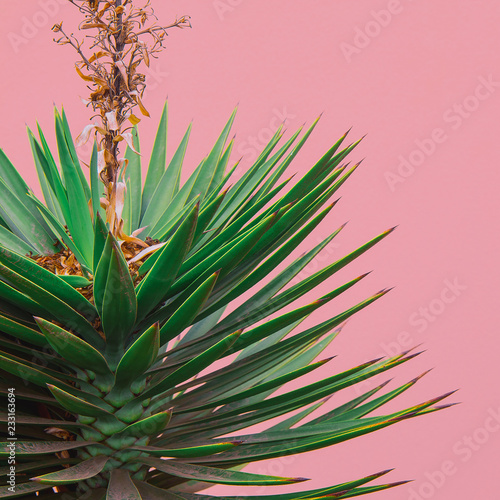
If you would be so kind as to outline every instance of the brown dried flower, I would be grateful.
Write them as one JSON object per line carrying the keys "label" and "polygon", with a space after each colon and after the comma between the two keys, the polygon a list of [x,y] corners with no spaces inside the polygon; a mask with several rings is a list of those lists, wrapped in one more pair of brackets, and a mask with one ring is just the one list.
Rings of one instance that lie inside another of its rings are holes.
{"label": "brown dried flower", "polygon": [[133,148],[131,128],[141,121],[134,109],[139,109],[141,115],[150,116],[141,99],[146,86],[144,74],[139,71],[142,63],[149,67],[151,58],[155,58],[165,47],[164,43],[168,29],[191,27],[189,17],[184,16],[167,26],[159,25],[150,1],[145,0],[140,8],[133,0],[67,0],[77,7],[84,17],[78,30],[89,32],[81,42],[73,33],[67,34],[63,28],[63,23],[55,24],[51,31],[62,35],[54,41],[61,45],[71,45],[80,57],[75,66],[78,75],[89,85],[90,97],[84,101],[87,106],[91,106],[100,118],[101,124],[89,124],[76,140],[79,146],[96,134],[98,139],[98,166],[100,177],[106,188],[106,198],[102,200],[112,232],[122,238],[121,209],[125,191],[124,175],[127,161],[119,156],[122,142]]}

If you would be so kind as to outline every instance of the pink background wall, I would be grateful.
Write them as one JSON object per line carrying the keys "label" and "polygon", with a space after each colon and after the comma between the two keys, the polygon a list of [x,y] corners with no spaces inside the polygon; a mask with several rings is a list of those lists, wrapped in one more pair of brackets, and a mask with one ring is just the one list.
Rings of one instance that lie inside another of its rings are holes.
{"label": "pink background wall", "polygon": [[[396,466],[390,479],[415,479],[413,483],[370,498],[408,500],[497,499],[500,426],[498,306],[498,254],[499,175],[498,122],[500,111],[499,23],[500,3],[495,0],[325,0],[213,0],[201,2],[152,0],[160,19],[168,22],[177,14],[191,14],[194,30],[173,32],[166,53],[152,65],[146,102],[154,118],[142,126],[143,148],[148,152],[162,103],[168,93],[171,112],[171,145],[178,141],[191,118],[195,123],[188,163],[191,169],[208,149],[234,106],[239,102],[235,159],[243,155],[246,167],[256,151],[250,143],[264,141],[278,121],[286,118],[291,130],[325,112],[319,127],[292,169],[304,172],[325,149],[352,124],[354,138],[369,133],[351,159],[367,158],[362,167],[342,190],[342,201],[305,246],[310,246],[347,220],[351,221],[335,245],[323,253],[311,268],[328,263],[386,228],[401,225],[393,235],[341,274],[345,278],[373,268],[374,272],[334,306],[348,305],[388,285],[397,289],[352,320],[328,352],[339,358],[322,369],[321,375],[381,355],[423,343],[427,353],[393,372],[394,384],[405,382],[430,367],[436,368],[412,390],[390,405],[396,410],[457,388],[461,391],[452,398],[464,404],[440,413],[414,420],[326,450],[255,465],[250,471],[313,478],[307,487],[321,487]],[[2,1],[0,21],[0,65],[1,69],[0,144],[34,187],[38,188],[24,127],[38,119],[52,139],[52,102],[65,105],[75,134],[87,123],[89,115],[77,97],[86,93],[73,68],[74,55],[69,48],[54,46],[49,28],[63,18],[68,26],[76,19],[74,8],[63,0]],[[340,283],[338,276],[310,299]],[[229,494],[229,488],[216,488],[218,494]]]}

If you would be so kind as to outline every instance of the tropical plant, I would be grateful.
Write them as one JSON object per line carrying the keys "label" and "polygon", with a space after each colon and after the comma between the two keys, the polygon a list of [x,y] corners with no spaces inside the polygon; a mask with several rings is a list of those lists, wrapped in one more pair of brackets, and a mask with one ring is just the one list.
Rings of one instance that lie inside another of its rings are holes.
{"label": "tropical plant", "polygon": [[[124,121],[139,122],[130,111],[136,104],[147,114],[133,85],[132,62],[122,72],[123,48],[106,46],[106,53],[86,60],[91,64],[109,55],[113,64],[97,66],[100,75],[85,76],[86,62],[78,70],[95,87],[89,104],[100,111],[102,125],[85,128],[83,140],[94,131],[102,137],[94,143],[88,183],[81,165],[64,111],[54,113],[59,167],[40,128],[28,134],[45,203],[37,199],[4,153],[0,152],[0,390],[9,412],[0,413],[4,442],[0,444],[0,454],[7,458],[0,498],[122,499],[137,500],[175,499],[200,500],[215,498],[198,492],[212,485],[284,485],[305,480],[248,473],[241,470],[247,463],[324,448],[445,407],[439,404],[447,395],[381,417],[370,414],[415,384],[418,378],[385,393],[382,384],[327,412],[306,420],[335,393],[398,366],[418,355],[407,352],[389,359],[376,359],[313,383],[298,386],[276,395],[275,391],[324,365],[329,359],[316,360],[339,333],[345,320],[386,294],[386,289],[310,328],[299,329],[301,322],[364,278],[354,278],[311,303],[282,311],[390,234],[387,230],[341,259],[302,279],[297,276],[338,235],[343,226],[279,272],[273,272],[331,212],[335,202],[324,207],[358,166],[349,167],[345,159],[358,143],[344,146],[344,134],[296,184],[281,178],[317,124],[301,134],[300,130],[283,143],[281,127],[253,164],[231,188],[227,186],[234,168],[228,170],[233,142],[228,139],[235,113],[229,119],[215,145],[182,186],[180,180],[190,127],[166,167],[167,107],[163,110],[144,185],[141,180],[141,158],[137,130],[122,130]],[[79,5],[102,33],[105,18],[112,36],[123,37],[123,44],[136,43],[144,62],[149,51],[132,36],[133,3],[87,1]],[[348,498],[389,488],[401,483],[369,485],[388,471],[357,480],[315,490],[255,497],[223,497],[279,499],[306,498]],[[243,429],[287,415],[261,432],[245,433]],[[118,156],[122,141],[130,143],[123,160]]]}

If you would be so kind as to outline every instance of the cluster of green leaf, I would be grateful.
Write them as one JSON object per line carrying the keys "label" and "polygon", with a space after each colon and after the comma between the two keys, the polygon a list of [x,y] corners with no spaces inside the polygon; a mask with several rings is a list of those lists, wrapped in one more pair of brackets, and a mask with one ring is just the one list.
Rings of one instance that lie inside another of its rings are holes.
{"label": "cluster of green leaf", "polygon": [[[336,203],[327,204],[357,167],[349,167],[346,157],[358,143],[344,146],[342,136],[297,183],[281,179],[316,125],[284,141],[281,127],[251,167],[231,188],[226,188],[233,169],[227,169],[234,141],[228,139],[234,116],[228,121],[215,145],[182,186],[180,179],[190,128],[167,165],[166,156],[167,111],[165,107],[143,187],[140,155],[128,149],[127,188],[123,217],[128,235],[144,226],[139,237],[160,240],[134,278],[119,241],[107,230],[99,200],[101,192],[95,147],[92,155],[89,186],[77,156],[66,117],[55,111],[59,168],[41,131],[28,133],[45,201],[38,201],[4,154],[0,153],[0,391],[4,395],[14,386],[17,400],[16,429],[17,486],[14,493],[5,480],[0,488],[0,498],[62,498],[153,500],[164,499],[206,500],[214,497],[198,493],[211,484],[240,485],[282,485],[305,480],[246,473],[241,470],[247,463],[324,448],[436,410],[446,395],[395,413],[372,417],[373,412],[415,384],[416,379],[386,393],[381,385],[313,419],[306,419],[336,393],[406,362],[417,354],[404,353],[389,359],[377,359],[317,381],[276,394],[277,390],[324,365],[329,359],[317,360],[338,334],[344,321],[387,293],[380,292],[312,327],[300,329],[302,321],[363,279],[364,275],[353,279],[307,305],[282,311],[386,237],[388,230],[336,261],[301,280],[299,274],[340,233],[339,229],[277,273],[272,273],[326,217]],[[297,498],[348,498],[386,489],[396,484],[369,485],[388,471],[358,480],[315,490],[255,497],[223,497],[277,500]],[[57,275],[38,264],[30,255],[54,255],[62,249],[73,252],[84,275]],[[245,433],[246,428],[283,416],[283,420],[261,432]],[[3,437],[8,437],[8,413],[0,413]],[[0,443],[0,456],[9,456],[9,440]],[[230,304],[244,296],[237,307]]]}

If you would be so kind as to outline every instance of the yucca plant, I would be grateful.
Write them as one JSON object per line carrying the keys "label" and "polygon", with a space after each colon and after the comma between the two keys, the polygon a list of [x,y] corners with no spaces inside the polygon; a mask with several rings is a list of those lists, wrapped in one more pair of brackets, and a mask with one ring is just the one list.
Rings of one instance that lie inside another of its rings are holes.
{"label": "yucca plant", "polygon": [[[4,153],[0,151],[0,391],[3,397],[1,456],[5,457],[0,498],[151,500],[172,499],[201,500],[215,498],[199,492],[211,485],[285,485],[305,479],[243,473],[247,463],[324,448],[442,408],[446,395],[398,412],[376,417],[369,415],[415,384],[416,379],[383,394],[383,384],[330,411],[305,420],[335,393],[406,362],[418,354],[405,353],[388,359],[376,359],[308,385],[297,385],[299,378],[326,364],[330,359],[317,360],[338,334],[344,321],[385,294],[386,289],[310,328],[299,328],[303,320],[363,279],[358,276],[307,305],[282,311],[390,234],[386,231],[339,260],[301,280],[296,277],[338,234],[343,226],[278,273],[273,272],[329,214],[335,204],[329,201],[354,171],[345,160],[357,143],[345,146],[343,135],[295,185],[281,178],[314,129],[300,130],[282,144],[283,130],[279,129],[253,165],[229,188],[232,141],[228,140],[234,113],[212,149],[181,187],[180,179],[190,128],[166,167],[167,106],[163,112],[143,188],[137,129],[127,128],[141,121],[131,112],[136,105],[147,116],[143,103],[144,77],[136,69],[162,48],[167,27],[145,26],[152,13],[148,4],[140,9],[130,1],[72,1],[84,14],[83,29],[97,29],[90,58],[84,55],[82,45],[59,24],[52,28],[62,36],[57,42],[74,46],[82,58],[76,69],[93,90],[88,103],[103,120],[87,127],[77,140],[79,144],[96,134],[88,183],[64,111],[54,113],[59,167],[41,131],[28,134],[45,203],[36,198]],[[279,499],[348,498],[389,488],[401,483],[369,485],[387,472],[315,490],[254,497],[222,497]],[[282,416],[286,417],[261,432],[245,433],[244,429]],[[294,380],[295,388],[275,396],[277,389]],[[143,34],[154,38],[150,47],[140,40]],[[186,26],[190,21],[183,17],[171,26]],[[119,153],[125,142],[129,144],[123,159]]]}

